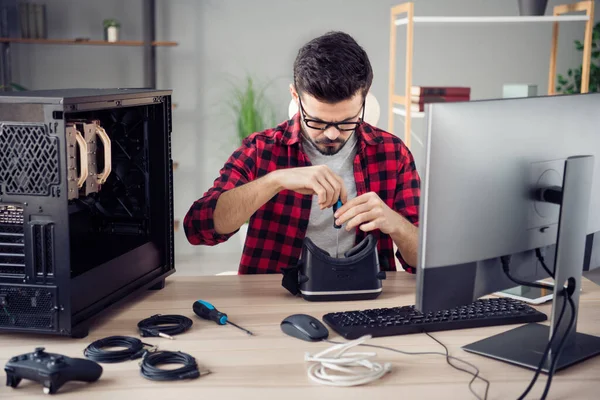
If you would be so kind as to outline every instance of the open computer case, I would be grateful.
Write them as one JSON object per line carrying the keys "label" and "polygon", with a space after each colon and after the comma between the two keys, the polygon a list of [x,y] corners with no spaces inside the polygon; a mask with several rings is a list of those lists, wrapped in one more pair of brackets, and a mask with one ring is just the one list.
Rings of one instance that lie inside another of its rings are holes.
{"label": "open computer case", "polygon": [[0,331],[44,333],[75,337],[86,337],[92,319],[100,312],[143,290],[163,288],[166,277],[174,272],[172,164],[170,146],[171,124],[171,91],[143,89],[67,89],[42,91],[7,92],[0,95]]}

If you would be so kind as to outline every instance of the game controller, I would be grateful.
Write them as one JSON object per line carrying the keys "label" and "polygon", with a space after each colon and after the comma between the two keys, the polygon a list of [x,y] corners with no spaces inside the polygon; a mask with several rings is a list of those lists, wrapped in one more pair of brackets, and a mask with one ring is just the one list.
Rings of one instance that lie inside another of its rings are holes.
{"label": "game controller", "polygon": [[34,352],[13,357],[6,364],[5,369],[7,380],[6,386],[16,388],[22,379],[32,380],[40,383],[44,386],[43,391],[46,394],[55,394],[67,381],[76,381],[93,382],[99,379],[103,371],[102,367],[97,363],[93,361],[84,359],[72,358],[63,355],[45,352],[43,347],[37,347]]}

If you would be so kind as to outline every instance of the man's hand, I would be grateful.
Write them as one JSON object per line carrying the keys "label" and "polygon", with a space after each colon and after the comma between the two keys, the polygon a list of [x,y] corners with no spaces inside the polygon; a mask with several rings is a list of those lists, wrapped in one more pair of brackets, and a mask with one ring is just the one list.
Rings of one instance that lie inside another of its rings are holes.
{"label": "man's hand", "polygon": [[347,222],[345,229],[349,231],[359,226],[362,231],[367,232],[377,229],[388,235],[392,234],[401,226],[403,217],[384,203],[377,194],[373,192],[369,192],[355,198],[345,203],[339,208],[335,214],[336,222],[338,226]]}
{"label": "man's hand", "polygon": [[326,165],[318,165],[320,166],[301,167],[277,170],[270,173],[279,186],[280,190],[286,189],[298,192],[302,194],[307,194],[318,195],[319,203],[321,209],[327,208],[333,206],[340,197],[344,204],[347,200],[347,192],[342,178],[336,174]]}
{"label": "man's hand", "polygon": [[375,192],[369,192],[355,198],[345,203],[338,209],[334,215],[338,226],[346,223],[345,229],[349,231],[356,228],[358,226],[362,231],[367,232],[378,229],[383,233],[390,235],[405,261],[411,266],[416,266],[417,260],[418,232],[418,228],[400,214],[386,205]]}

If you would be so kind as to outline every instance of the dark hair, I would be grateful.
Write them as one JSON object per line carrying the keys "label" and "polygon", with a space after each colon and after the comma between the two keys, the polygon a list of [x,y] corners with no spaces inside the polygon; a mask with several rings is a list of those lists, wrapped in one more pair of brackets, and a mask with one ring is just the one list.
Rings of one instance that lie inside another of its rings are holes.
{"label": "dark hair", "polygon": [[348,34],[341,32],[329,32],[312,40],[304,45],[298,52],[294,65],[294,84],[299,94],[305,92],[322,101],[334,103],[351,98],[359,89],[364,98],[369,91],[373,78],[373,72],[368,56],[362,47]]}

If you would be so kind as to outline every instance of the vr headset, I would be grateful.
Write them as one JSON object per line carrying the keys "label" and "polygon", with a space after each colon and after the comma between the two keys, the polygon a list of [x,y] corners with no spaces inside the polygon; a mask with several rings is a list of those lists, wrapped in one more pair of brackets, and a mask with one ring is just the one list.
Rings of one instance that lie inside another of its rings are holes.
{"label": "vr headset", "polygon": [[344,253],[344,258],[331,257],[328,252],[320,248],[308,237],[304,239],[300,262],[295,266],[283,269],[282,286],[294,295],[300,294],[306,301],[338,301],[375,299],[382,293],[382,280],[386,278],[385,271],[381,271],[377,249],[377,240],[370,234],[353,248]]}

